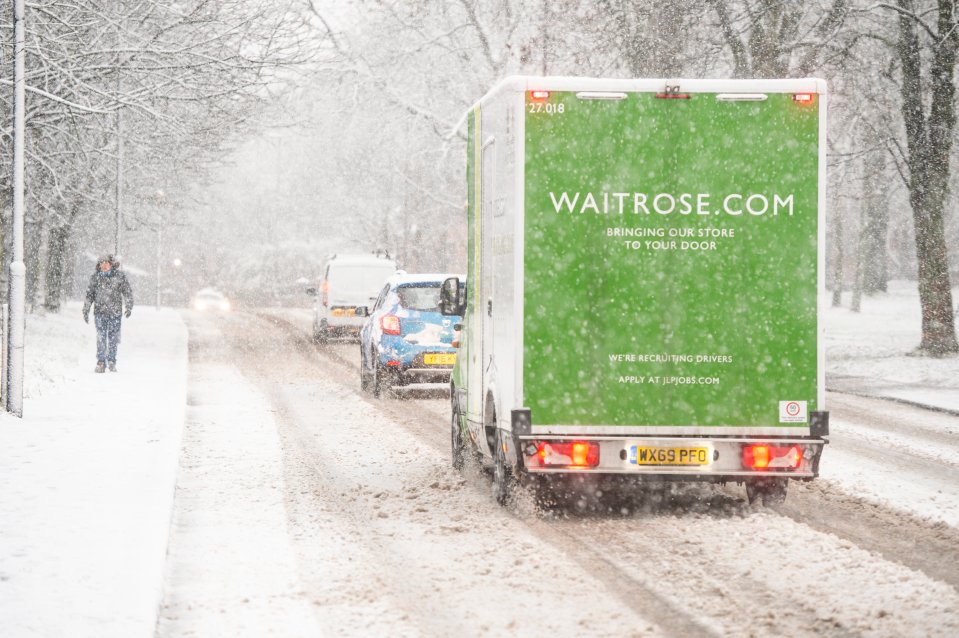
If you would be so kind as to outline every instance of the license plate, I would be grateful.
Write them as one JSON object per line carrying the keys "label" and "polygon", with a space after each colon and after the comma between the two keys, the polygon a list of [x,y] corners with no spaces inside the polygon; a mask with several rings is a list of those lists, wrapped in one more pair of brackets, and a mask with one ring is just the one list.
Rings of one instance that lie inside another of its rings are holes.
{"label": "license plate", "polygon": [[427,365],[451,365],[456,363],[456,353],[435,353],[433,354],[424,354],[424,363]]}
{"label": "license plate", "polygon": [[355,308],[335,308],[331,310],[331,316],[350,317],[355,315]]}
{"label": "license plate", "polygon": [[677,466],[701,466],[709,464],[710,457],[709,448],[705,447],[652,447],[632,446],[630,450],[630,462],[638,465]]}

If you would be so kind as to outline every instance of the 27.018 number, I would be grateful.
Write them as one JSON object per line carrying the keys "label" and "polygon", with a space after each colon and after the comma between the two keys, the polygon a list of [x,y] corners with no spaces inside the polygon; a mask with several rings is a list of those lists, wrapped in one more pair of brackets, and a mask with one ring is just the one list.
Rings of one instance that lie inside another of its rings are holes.
{"label": "27.018 number", "polygon": [[563,103],[556,104],[550,103],[535,102],[529,104],[529,113],[533,114],[538,113],[556,114],[557,113],[561,114],[565,112],[565,104]]}

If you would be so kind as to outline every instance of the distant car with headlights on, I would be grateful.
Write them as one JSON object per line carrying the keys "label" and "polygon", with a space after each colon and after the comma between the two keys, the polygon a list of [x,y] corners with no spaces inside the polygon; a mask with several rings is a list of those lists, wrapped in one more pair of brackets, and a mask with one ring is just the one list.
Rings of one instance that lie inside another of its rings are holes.
{"label": "distant car with headlights on", "polygon": [[232,306],[229,300],[220,292],[211,288],[206,288],[199,291],[194,295],[191,306],[196,312],[212,312],[225,313],[232,311]]}
{"label": "distant car with headlights on", "polygon": [[357,314],[369,316],[360,333],[361,364],[360,368],[361,388],[377,397],[396,387],[425,383],[449,383],[451,371],[456,360],[456,340],[462,317],[442,315],[439,310],[440,288],[444,280],[458,275],[438,274],[396,274],[387,280],[371,308],[362,307],[357,309]]}

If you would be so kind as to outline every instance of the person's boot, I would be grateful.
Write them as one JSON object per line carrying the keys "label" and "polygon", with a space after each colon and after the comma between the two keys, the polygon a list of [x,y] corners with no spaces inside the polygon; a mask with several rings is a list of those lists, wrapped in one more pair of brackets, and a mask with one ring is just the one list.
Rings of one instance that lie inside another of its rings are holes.
{"label": "person's boot", "polygon": [[104,373],[105,371],[105,362],[103,361],[98,361],[95,370],[96,373]]}
{"label": "person's boot", "polygon": [[113,360],[108,363],[108,368],[110,372],[115,372],[117,371],[116,364]]}

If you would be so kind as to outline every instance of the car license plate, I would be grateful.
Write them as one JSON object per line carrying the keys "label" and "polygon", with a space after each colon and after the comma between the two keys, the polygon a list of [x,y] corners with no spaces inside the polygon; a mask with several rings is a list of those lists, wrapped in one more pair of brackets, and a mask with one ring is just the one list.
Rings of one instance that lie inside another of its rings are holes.
{"label": "car license plate", "polygon": [[456,363],[456,353],[433,353],[433,354],[424,354],[424,363],[427,365],[451,365]]}
{"label": "car license plate", "polygon": [[354,316],[356,309],[354,308],[335,308],[331,310],[331,316],[336,316],[347,317]]}
{"label": "car license plate", "polygon": [[705,447],[654,447],[632,446],[630,450],[630,462],[637,465],[680,466],[701,466],[709,464],[710,457],[709,448]]}

